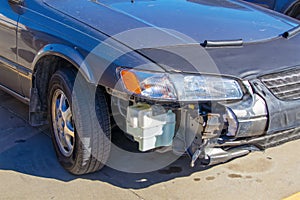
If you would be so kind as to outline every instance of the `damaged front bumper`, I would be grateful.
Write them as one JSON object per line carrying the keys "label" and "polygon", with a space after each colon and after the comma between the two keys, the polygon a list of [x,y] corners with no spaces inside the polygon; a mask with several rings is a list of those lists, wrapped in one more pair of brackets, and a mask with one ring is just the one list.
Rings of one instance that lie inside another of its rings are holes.
{"label": "damaged front bumper", "polygon": [[[258,78],[257,80],[244,82],[247,91],[241,100],[232,101],[187,103],[170,106],[164,103],[144,101],[144,100],[131,99],[131,104],[120,105],[120,96],[110,90],[109,93],[113,96],[113,101],[121,112],[126,121],[124,129],[139,145],[139,150],[143,152],[151,150],[163,151],[170,150],[179,155],[186,154],[191,157],[191,166],[195,166],[196,162],[202,165],[213,165],[226,162],[234,158],[246,155],[252,151],[260,150],[286,142],[300,137],[297,121],[291,121],[280,129],[277,124],[274,124],[274,117],[269,113],[279,113],[283,110],[285,105],[289,107],[291,103],[283,101],[275,97],[262,82]],[[295,100],[292,105],[296,108],[300,107],[300,100]],[[281,107],[274,107],[274,105],[281,105]]]}

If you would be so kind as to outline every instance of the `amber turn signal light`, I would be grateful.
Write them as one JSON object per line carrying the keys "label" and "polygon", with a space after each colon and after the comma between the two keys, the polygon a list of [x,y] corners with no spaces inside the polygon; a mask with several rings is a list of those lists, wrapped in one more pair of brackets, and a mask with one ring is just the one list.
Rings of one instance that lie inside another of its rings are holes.
{"label": "amber turn signal light", "polygon": [[121,76],[124,84],[127,90],[133,93],[137,94],[141,94],[141,90],[140,86],[139,81],[134,73],[128,70],[122,70],[121,72]]}

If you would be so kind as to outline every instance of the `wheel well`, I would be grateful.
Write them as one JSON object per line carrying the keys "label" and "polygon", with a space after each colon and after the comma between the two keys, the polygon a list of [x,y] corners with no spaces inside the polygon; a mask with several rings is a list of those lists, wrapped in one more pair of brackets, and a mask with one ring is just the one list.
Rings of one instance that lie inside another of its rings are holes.
{"label": "wheel well", "polygon": [[48,102],[47,102],[49,83],[51,77],[58,69],[65,68],[71,68],[77,70],[75,66],[65,59],[61,57],[53,55],[48,55],[43,57],[36,63],[32,79],[32,85],[30,101],[30,123],[35,126],[44,125],[42,124],[47,124],[47,118]]}
{"label": "wheel well", "polygon": [[[64,58],[58,56],[52,55],[48,55],[43,57],[37,62],[33,73],[32,82],[31,94],[30,101],[30,114],[29,118],[30,124],[34,126],[38,126],[43,125],[48,123],[48,97],[49,83],[52,76],[57,70],[64,68],[68,68],[78,72],[78,68],[73,64]],[[106,92],[105,95],[109,103],[110,96]],[[96,86],[100,89],[101,88],[106,91],[103,86]],[[108,103],[109,108],[110,110],[110,106]]]}

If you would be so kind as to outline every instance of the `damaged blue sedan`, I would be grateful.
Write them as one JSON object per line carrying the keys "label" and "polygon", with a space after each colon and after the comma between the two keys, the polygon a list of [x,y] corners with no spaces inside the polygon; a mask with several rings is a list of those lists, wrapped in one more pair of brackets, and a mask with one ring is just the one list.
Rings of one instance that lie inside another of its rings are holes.
{"label": "damaged blue sedan", "polygon": [[[191,158],[189,165],[215,165],[248,154],[252,151],[260,150],[300,138],[300,21],[265,10],[237,0],[84,0],[1,0],[0,15],[0,88],[29,105],[30,123],[34,126],[50,124],[54,148],[59,161],[66,170],[77,175],[98,171],[105,165],[114,166],[114,161],[108,162],[110,156],[119,148],[120,162],[134,162],[134,157],[124,160],[125,148],[114,143],[113,139],[122,135],[127,137],[124,143],[131,144],[140,157],[159,152],[163,160],[169,159],[164,154],[172,152],[176,155],[185,155]],[[114,131],[116,126],[120,131]]]}

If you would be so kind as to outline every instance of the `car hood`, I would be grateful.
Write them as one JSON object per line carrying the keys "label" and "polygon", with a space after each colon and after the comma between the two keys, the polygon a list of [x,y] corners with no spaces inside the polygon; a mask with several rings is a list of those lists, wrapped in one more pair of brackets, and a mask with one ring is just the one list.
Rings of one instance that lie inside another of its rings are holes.
{"label": "car hood", "polygon": [[[136,48],[144,48],[158,46],[176,45],[181,44],[201,43],[207,40],[236,40],[241,39],[245,42],[254,42],[271,39],[277,37],[286,31],[298,25],[292,20],[255,9],[248,4],[245,4],[238,1],[221,0],[131,0],[103,0],[99,1],[79,0],[66,0],[62,1],[56,0],[43,0],[47,5],[109,36],[116,37],[121,42],[126,44],[134,41],[140,46],[130,45]],[[124,37],[120,36],[123,33],[127,33]]]}
{"label": "car hood", "polygon": [[167,71],[172,72],[199,73],[220,74],[232,76],[243,79],[254,79],[265,74],[269,74],[274,72],[283,70],[297,66],[300,67],[300,33],[292,38],[288,39],[280,38],[264,42],[258,43],[245,44],[239,48],[234,47],[218,48],[208,48],[204,49],[196,45],[184,45],[156,48],[150,48],[138,50],[142,54],[161,66]]}

